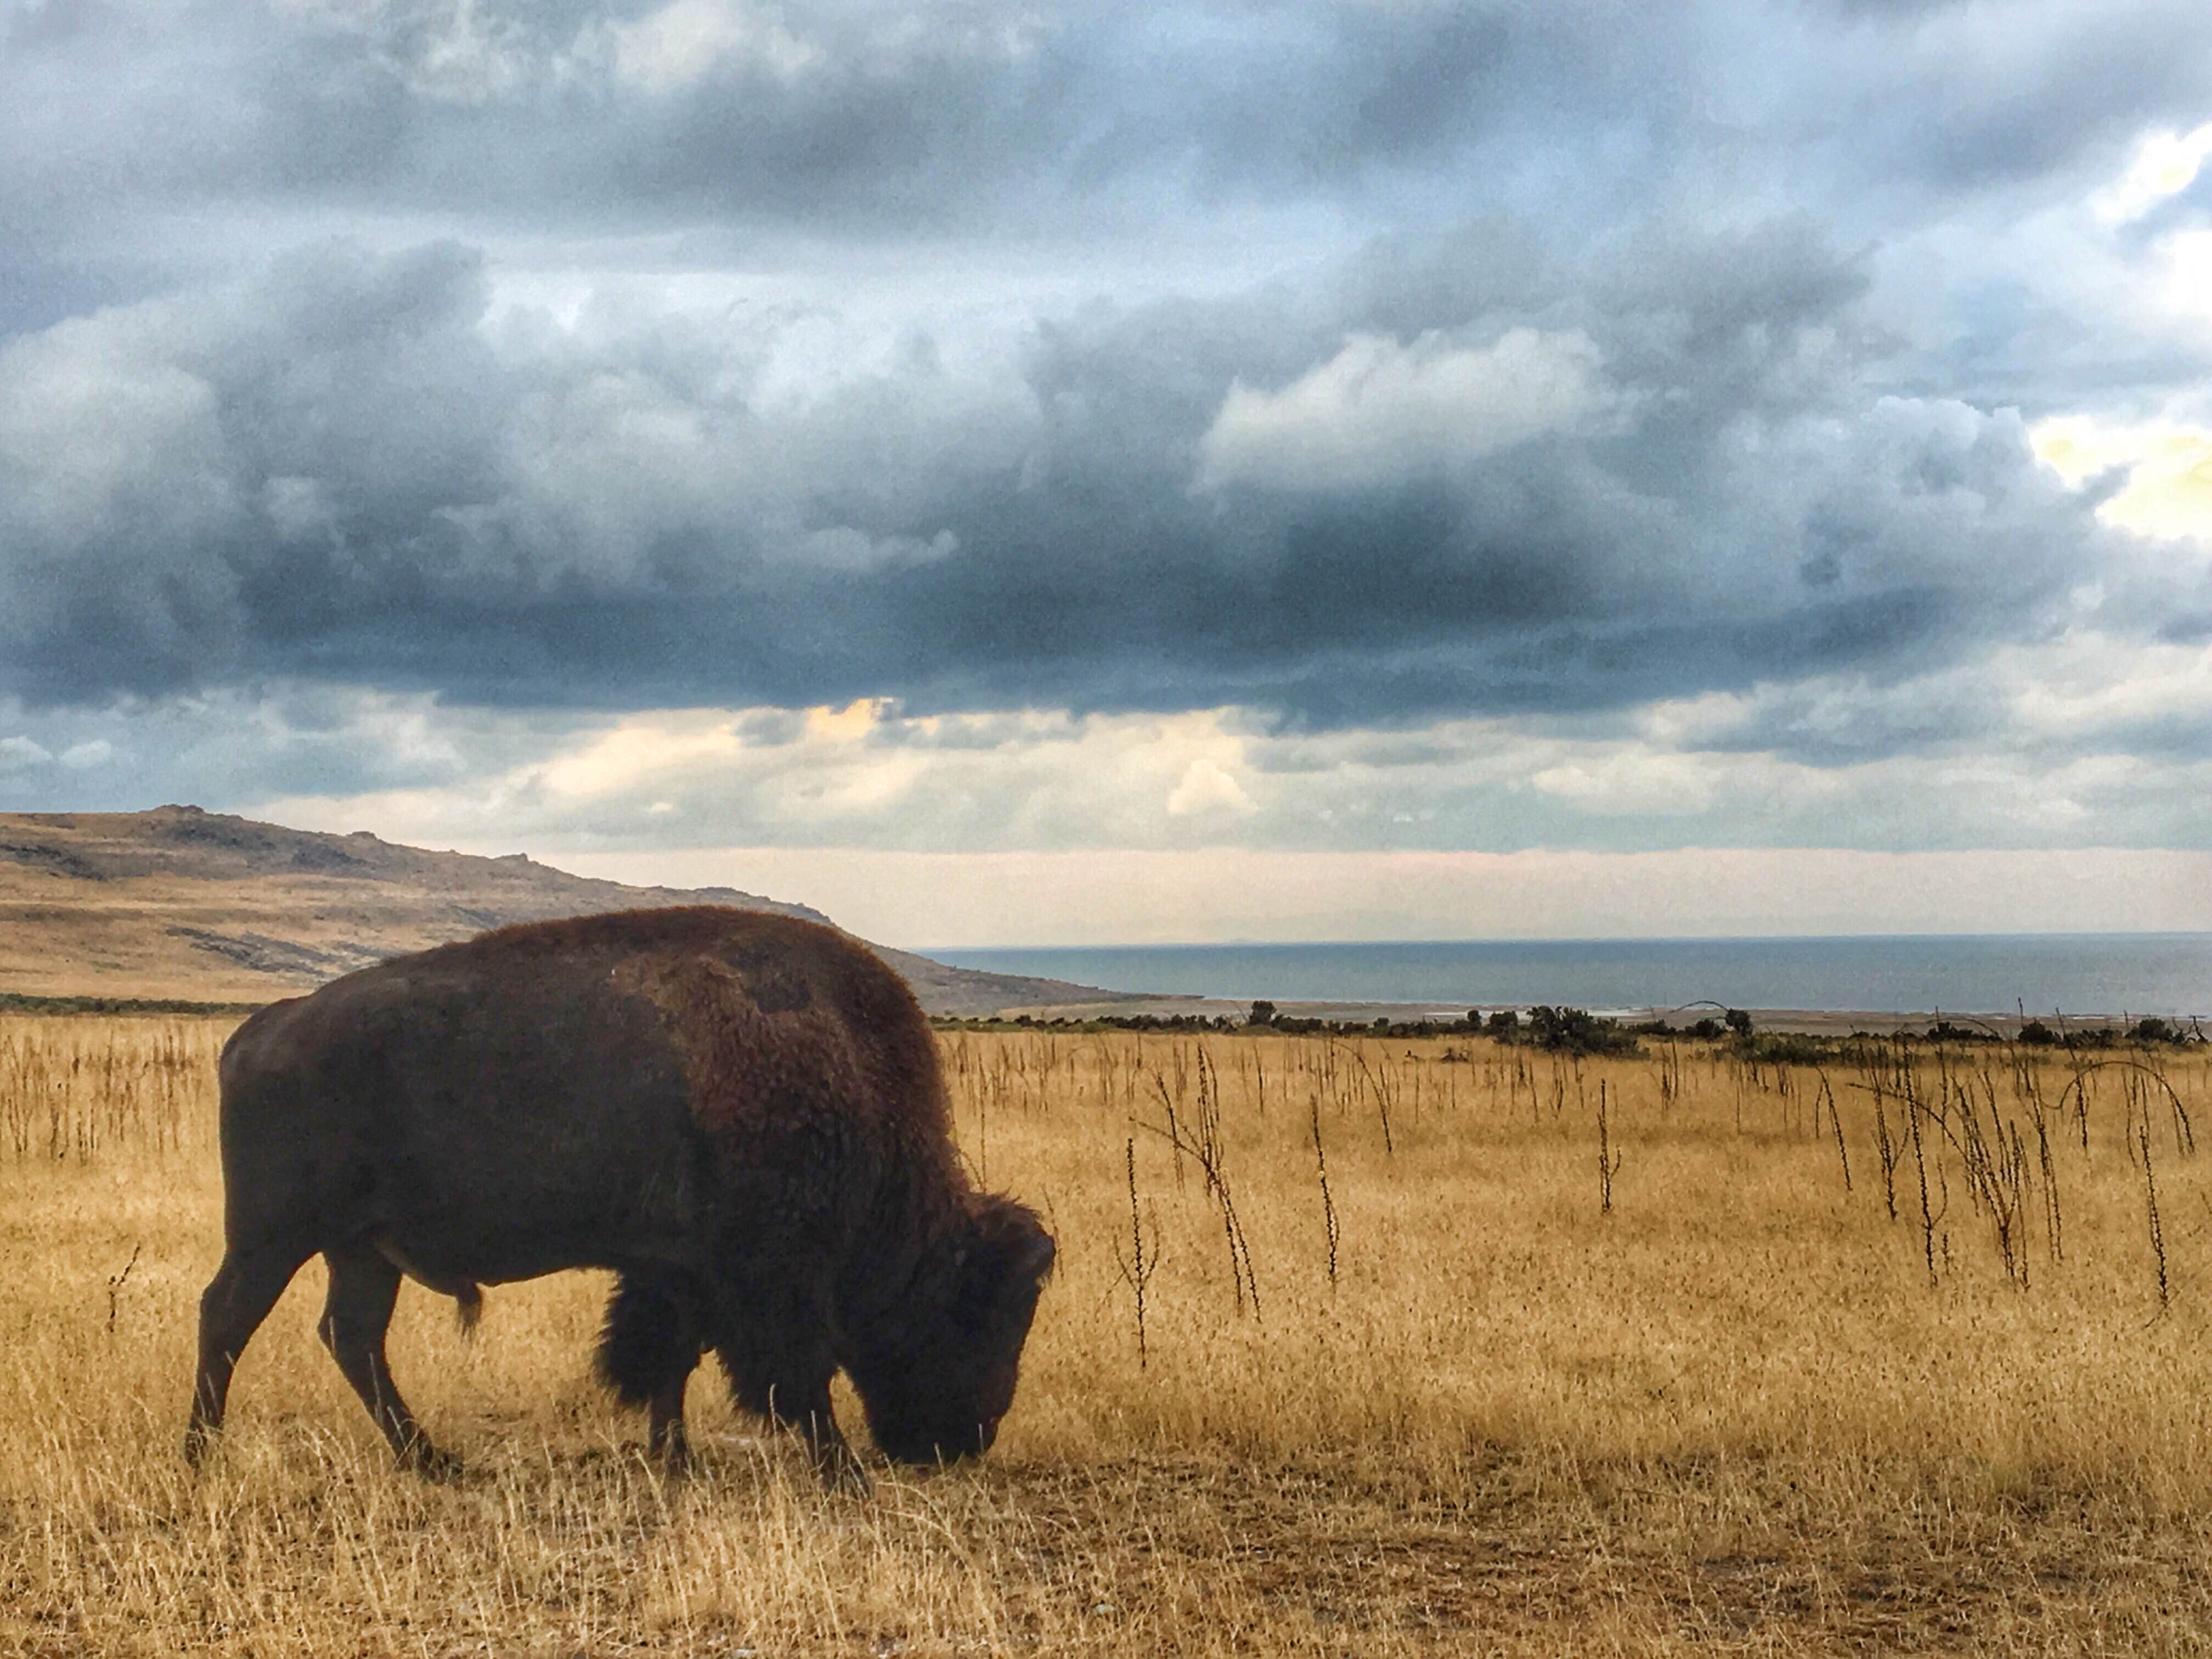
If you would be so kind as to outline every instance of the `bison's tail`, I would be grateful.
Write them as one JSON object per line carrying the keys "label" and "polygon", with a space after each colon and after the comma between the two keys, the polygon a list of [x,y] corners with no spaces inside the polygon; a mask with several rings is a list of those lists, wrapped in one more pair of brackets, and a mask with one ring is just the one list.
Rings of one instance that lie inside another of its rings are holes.
{"label": "bison's tail", "polygon": [[472,1337],[481,1319],[483,1305],[483,1299],[481,1287],[471,1281],[453,1292],[459,1328],[465,1337]]}

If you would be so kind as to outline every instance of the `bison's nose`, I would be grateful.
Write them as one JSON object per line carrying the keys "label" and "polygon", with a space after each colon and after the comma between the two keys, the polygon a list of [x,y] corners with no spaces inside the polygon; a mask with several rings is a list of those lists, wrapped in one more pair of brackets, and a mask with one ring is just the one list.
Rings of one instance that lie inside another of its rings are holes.
{"label": "bison's nose", "polygon": [[996,1424],[978,1424],[958,1434],[935,1443],[932,1448],[934,1462],[949,1464],[980,1456],[988,1449],[995,1437]]}

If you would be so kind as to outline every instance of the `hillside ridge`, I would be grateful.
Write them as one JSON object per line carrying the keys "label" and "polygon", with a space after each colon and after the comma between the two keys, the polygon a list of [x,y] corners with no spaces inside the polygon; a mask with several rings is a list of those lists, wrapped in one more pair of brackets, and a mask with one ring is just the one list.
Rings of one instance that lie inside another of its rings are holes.
{"label": "hillside ridge", "polygon": [[[0,994],[258,1002],[297,994],[349,970],[512,923],[631,908],[712,902],[836,924],[816,908],[727,888],[642,887],[572,874],[520,853],[495,857],[410,847],[364,831],[307,831],[174,803],[135,813],[0,813]],[[910,984],[932,1014],[978,1016],[1009,1007],[1121,1000],[1115,994],[1054,981],[953,968],[902,951],[872,945]]]}

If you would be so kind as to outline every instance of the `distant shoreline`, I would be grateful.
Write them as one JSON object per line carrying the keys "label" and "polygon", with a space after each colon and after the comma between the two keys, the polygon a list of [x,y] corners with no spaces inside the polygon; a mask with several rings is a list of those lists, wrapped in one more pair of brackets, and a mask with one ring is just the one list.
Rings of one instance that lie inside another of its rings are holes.
{"label": "distant shoreline", "polygon": [[1573,1006],[1638,1022],[1662,1017],[1681,1024],[1726,1006],[1765,1013],[1771,1025],[1876,1030],[1953,1016],[1997,1022],[2212,1018],[2212,933],[2148,934],[1910,935],[1666,939],[1385,941],[1304,945],[1078,947],[936,952],[967,969],[1037,975],[1118,991],[1121,1012],[1223,1011],[1260,999],[1318,1018],[1393,1017],[1425,1010],[1456,1018],[1470,1009]]}
{"label": "distant shoreline", "polygon": [[[1830,1037],[1918,1034],[1942,1022],[1965,1022],[2008,1041],[2027,1024],[2018,1014],[1960,1011],[1841,1011],[1752,1008],[1744,1010],[1759,1032]],[[951,1024],[963,1019],[1078,1023],[1109,1019],[1191,1018],[1242,1021],[1250,1011],[1250,1000],[1189,996],[1011,1006],[987,1015],[938,1017]],[[95,996],[45,996],[0,992],[0,1015],[243,1017],[264,1004]],[[1382,1019],[1394,1025],[1433,1024],[1442,1030],[1465,1018],[1466,1010],[1430,1003],[1286,1001],[1276,1005],[1279,1018],[1364,1025]],[[1626,1027],[1662,1021],[1683,1030],[1711,1009],[1641,1008],[1589,1010]],[[2064,1027],[2111,1030],[2124,1026],[2130,1017],[2124,1014],[2064,1015]]]}
{"label": "distant shoreline", "polygon": [[[1744,1009],[1757,1031],[1838,1037],[1862,1031],[1881,1036],[1920,1032],[1941,1022],[1966,1023],[2009,1040],[2038,1015],[1961,1010],[1816,1010],[1753,1007]],[[1115,1018],[1188,1017],[1243,1019],[1252,1006],[1250,1000],[1188,996],[1093,1003],[1048,1004],[1003,1009],[998,1018],[1078,1021]],[[1443,1026],[1464,1018],[1468,1010],[1433,1002],[1282,1001],[1274,1004],[1279,1018],[1365,1024],[1382,1018],[1394,1024],[1430,1023]],[[1702,1016],[1717,1017],[1717,1010],[1700,1005],[1689,1008],[1605,1008],[1588,1011],[1626,1027],[1662,1021],[1685,1030]],[[2064,1027],[2105,1030],[2118,1028],[2133,1018],[2126,1013],[2063,1014]],[[1484,1004],[1485,1013],[1508,1007],[1524,1014],[1532,1005]],[[2041,1024],[2054,1024],[2053,1016],[2043,1015]]]}

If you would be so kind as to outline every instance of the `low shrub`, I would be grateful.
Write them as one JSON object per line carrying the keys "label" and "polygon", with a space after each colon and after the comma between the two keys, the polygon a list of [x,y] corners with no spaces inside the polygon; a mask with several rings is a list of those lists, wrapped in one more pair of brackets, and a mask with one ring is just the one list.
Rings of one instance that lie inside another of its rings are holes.
{"label": "low shrub", "polygon": [[1583,1009],[1538,1006],[1529,1012],[1529,1040],[1536,1046],[1548,1050],[1581,1054],[1632,1054],[1638,1051],[1637,1041],[1614,1022],[1595,1017]]}

